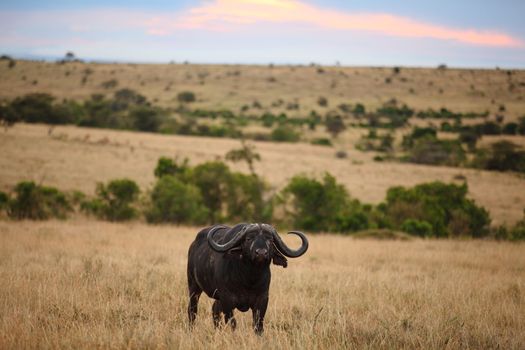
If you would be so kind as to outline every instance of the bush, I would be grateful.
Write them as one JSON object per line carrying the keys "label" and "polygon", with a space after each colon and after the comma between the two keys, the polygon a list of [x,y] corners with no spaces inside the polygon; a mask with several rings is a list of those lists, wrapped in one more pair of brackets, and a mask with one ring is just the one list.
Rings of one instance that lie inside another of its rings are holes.
{"label": "bush", "polygon": [[256,175],[247,175],[240,173],[231,173],[231,185],[228,192],[227,206],[228,212],[228,220],[234,222],[251,221],[262,222],[271,221],[273,208],[271,202],[265,202],[263,198],[266,186],[262,180]]}
{"label": "bush", "polygon": [[504,125],[502,129],[502,134],[511,135],[517,135],[518,133],[519,126],[518,123],[512,122],[511,122],[504,124]]}
{"label": "bush", "polygon": [[291,225],[298,228],[313,231],[322,231],[341,232],[354,231],[368,228],[369,224],[368,216],[367,216],[358,200],[351,200],[349,195],[344,186],[337,183],[334,177],[330,174],[326,173],[321,181],[313,178],[309,178],[303,175],[294,176],[280,194],[280,202],[284,207],[285,212],[291,220]]}
{"label": "bush", "polygon": [[[268,221],[272,214],[272,203],[264,201],[266,186],[262,180],[255,175],[247,175],[231,171],[225,163],[219,161],[202,163],[193,168],[189,167],[186,160],[181,164],[166,158],[160,158],[154,174],[161,179],[166,176],[176,178],[182,185],[195,187],[199,197],[198,201],[205,209],[205,221],[210,223],[224,221]],[[164,211],[150,209],[149,213],[160,213]],[[185,194],[189,196],[193,190],[185,189]],[[159,188],[157,197],[162,198],[160,192],[162,188]],[[171,186],[178,186],[182,192],[181,186],[171,184]],[[180,215],[179,220],[184,221]],[[157,217],[158,215],[149,214]]]}
{"label": "bush", "polygon": [[68,213],[72,210],[71,206],[65,194],[53,187],[40,186],[31,181],[25,181],[17,184],[15,188],[15,197],[8,202],[8,215],[12,218],[19,220],[23,219],[42,220],[50,218],[58,218],[62,219],[66,218]]}
{"label": "bush", "polygon": [[0,105],[0,126],[2,126],[7,129],[9,127],[15,124],[19,119],[14,109],[9,105]]}
{"label": "bush", "polygon": [[355,116],[361,116],[365,114],[366,112],[365,106],[362,104],[361,103],[357,103],[354,108],[352,112]]}
{"label": "bush", "polygon": [[290,127],[284,125],[280,126],[279,126],[272,131],[271,135],[271,139],[272,141],[281,142],[298,142],[300,138],[300,134]]}
{"label": "bush", "polygon": [[178,175],[182,175],[186,173],[190,168],[188,164],[189,162],[186,157],[180,164],[177,159],[173,160],[169,158],[165,157],[161,157],[158,161],[154,173],[155,177],[160,178],[166,175],[171,175],[177,177]]}
{"label": "bush", "polygon": [[432,236],[432,225],[428,222],[423,220],[423,221],[412,219],[406,219],[400,227],[402,231],[403,231],[412,235],[423,237],[428,237]]}
{"label": "bush", "polygon": [[194,93],[190,91],[182,91],[184,92],[180,92],[177,96],[177,100],[182,103],[190,103],[195,101],[196,99],[196,97]]}
{"label": "bush", "polygon": [[107,185],[99,183],[96,190],[97,198],[82,203],[82,209],[97,216],[97,217],[111,221],[123,221],[132,219],[136,217],[138,213],[136,209],[132,206],[137,199],[140,191],[138,186],[134,181],[127,179],[119,179],[110,181]]}
{"label": "bush", "polygon": [[130,117],[133,123],[133,128],[137,130],[149,132],[157,132],[162,121],[160,111],[156,108],[145,106],[137,107],[130,111]]}
{"label": "bush", "polygon": [[475,149],[476,145],[477,142],[480,137],[480,136],[476,131],[471,128],[465,128],[460,131],[459,137],[459,141],[462,143],[466,144],[471,151]]}
{"label": "bush", "polygon": [[340,133],[346,129],[346,127],[341,116],[337,115],[335,116],[327,116],[325,123],[327,131],[335,138]]}
{"label": "bush", "polygon": [[64,109],[58,108],[53,104],[55,98],[49,94],[43,93],[32,93],[15,99],[11,103],[11,107],[16,116],[20,119],[28,123],[66,124],[72,121]]}
{"label": "bush", "polygon": [[147,99],[145,97],[134,90],[127,88],[117,90],[114,94],[112,105],[112,111],[120,111],[125,110],[132,106],[139,106],[147,104]]}
{"label": "bush", "polygon": [[9,201],[9,197],[7,193],[0,191],[0,212],[1,212],[8,209]]}
{"label": "bush", "polygon": [[459,141],[453,140],[441,140],[429,138],[424,138],[416,141],[412,149],[411,150],[408,158],[410,162],[421,164],[440,165],[456,166],[461,164],[466,159],[464,150],[463,150]]}
{"label": "bush", "polygon": [[488,232],[488,226],[490,222],[489,214],[484,208],[477,206],[473,200],[466,198],[468,188],[466,184],[461,185],[447,184],[440,182],[435,182],[418,185],[409,189],[402,187],[393,187],[388,190],[386,204],[378,207],[385,213],[390,226],[394,228],[402,228],[407,230],[424,230],[422,223],[406,222],[406,220],[415,220],[421,222],[425,221],[432,226],[432,235],[436,237],[462,236],[479,237],[485,236]]}
{"label": "bush", "polygon": [[517,145],[509,141],[500,141],[492,144],[490,148],[491,149],[479,151],[474,160],[474,164],[475,166],[489,170],[525,172],[525,152]]}
{"label": "bush", "polygon": [[328,101],[327,98],[321,96],[320,98],[319,96],[317,103],[318,101],[319,106],[324,107],[326,107],[328,105]]}
{"label": "bush", "polygon": [[179,223],[201,224],[205,223],[209,215],[208,209],[204,206],[201,194],[198,188],[193,185],[184,183],[172,175],[164,175],[156,183],[150,197],[150,203],[149,207],[146,211],[146,218],[148,222],[155,223],[167,222],[181,224]]}
{"label": "bush", "polygon": [[403,136],[402,144],[403,148],[407,150],[413,148],[415,143],[420,139],[435,140],[437,139],[437,132],[434,128],[428,127],[414,127],[411,134]]}
{"label": "bush", "polygon": [[209,209],[210,217],[209,219],[213,222],[223,221],[226,208],[225,208],[228,197],[228,193],[231,186],[231,177],[230,170],[227,165],[222,162],[207,162],[196,166],[191,173],[191,182],[200,189],[203,199],[204,205]]}

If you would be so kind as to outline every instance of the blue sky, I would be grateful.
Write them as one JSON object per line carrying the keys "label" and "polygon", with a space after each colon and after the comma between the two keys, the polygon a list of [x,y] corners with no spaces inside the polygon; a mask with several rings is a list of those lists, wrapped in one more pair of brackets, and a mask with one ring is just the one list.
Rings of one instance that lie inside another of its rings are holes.
{"label": "blue sky", "polygon": [[356,65],[376,65],[433,66],[443,63],[460,67],[502,67],[525,68],[525,1],[433,1],[401,0],[397,1],[375,0],[364,1],[264,0],[149,1],[46,1],[20,0],[0,2],[0,53],[16,56],[61,57],[67,51],[74,51],[79,58],[140,62],[190,61],[200,63],[310,63]]}

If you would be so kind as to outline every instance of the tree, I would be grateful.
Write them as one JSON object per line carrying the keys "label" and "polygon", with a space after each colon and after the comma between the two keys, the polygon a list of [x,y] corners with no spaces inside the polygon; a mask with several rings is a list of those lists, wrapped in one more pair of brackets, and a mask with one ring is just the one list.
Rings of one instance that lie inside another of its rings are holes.
{"label": "tree", "polygon": [[130,116],[133,122],[134,129],[142,131],[153,132],[157,132],[162,120],[160,115],[159,110],[153,107],[143,106],[139,106],[130,111]]}
{"label": "tree", "polygon": [[132,180],[124,178],[110,181],[108,184],[98,183],[96,191],[98,197],[90,201],[87,201],[82,204],[82,209],[86,211],[94,214],[100,218],[106,219],[110,221],[122,221],[131,219],[137,216],[137,210],[133,207],[133,203],[137,200],[140,190],[137,184]]}
{"label": "tree", "polygon": [[252,175],[255,175],[254,162],[261,160],[260,154],[255,151],[255,146],[246,143],[244,137],[241,141],[241,148],[237,149],[233,149],[228,152],[225,157],[227,161],[228,160],[233,162],[244,161],[246,162]]}
{"label": "tree", "polygon": [[185,183],[171,175],[165,175],[158,180],[150,196],[150,206],[146,213],[146,218],[148,222],[158,223],[162,222],[200,224],[205,223],[209,213],[208,209],[204,206],[202,196],[198,188],[194,185]]}
{"label": "tree", "polygon": [[340,115],[337,115],[333,116],[327,116],[325,123],[327,131],[335,138],[343,131],[347,128],[346,127],[343,120]]}
{"label": "tree", "polygon": [[194,93],[190,91],[181,91],[177,96],[178,101],[182,103],[190,103],[195,101],[196,99],[196,97]]}
{"label": "tree", "polygon": [[65,56],[65,60],[68,61],[73,61],[75,58],[75,54],[71,51],[67,51],[69,52],[66,52]]}
{"label": "tree", "polygon": [[8,128],[12,126],[18,121],[18,117],[13,109],[10,105],[0,105],[0,126],[3,126],[6,132]]}

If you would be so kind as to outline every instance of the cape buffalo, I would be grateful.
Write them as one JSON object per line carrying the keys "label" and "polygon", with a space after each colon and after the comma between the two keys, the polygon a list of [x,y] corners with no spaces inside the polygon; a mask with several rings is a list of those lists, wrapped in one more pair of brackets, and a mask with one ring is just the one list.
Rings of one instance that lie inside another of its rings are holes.
{"label": "cape buffalo", "polygon": [[247,224],[243,223],[232,227],[217,225],[205,228],[198,233],[195,240],[189,247],[187,273],[190,300],[188,308],[190,326],[195,322],[199,297],[203,291],[211,298],[215,299],[212,309],[215,328],[219,325],[221,313],[224,313],[225,324],[230,323],[234,330],[237,324],[233,316],[233,310],[237,309],[244,312],[251,308],[253,315],[253,326],[256,333],[260,335],[263,331],[263,322],[267,307],[271,274],[269,265],[272,260],[274,264],[286,267],[287,261],[286,257],[295,258],[304,254],[308,248],[308,240],[302,232],[296,231],[288,232],[299,236],[303,242],[298,250],[291,250],[282,240],[274,228],[267,224]]}

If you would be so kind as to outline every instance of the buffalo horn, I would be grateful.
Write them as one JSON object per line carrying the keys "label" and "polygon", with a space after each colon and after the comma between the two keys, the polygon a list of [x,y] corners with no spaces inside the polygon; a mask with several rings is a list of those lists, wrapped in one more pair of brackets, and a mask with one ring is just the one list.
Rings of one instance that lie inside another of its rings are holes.
{"label": "buffalo horn", "polygon": [[305,234],[299,231],[289,231],[288,234],[294,234],[300,237],[302,241],[301,246],[297,250],[293,250],[288,247],[282,240],[278,234],[274,229],[272,232],[275,240],[275,244],[279,251],[284,255],[291,258],[295,258],[300,256],[304,254],[307,250],[309,245],[308,240],[305,235]]}

